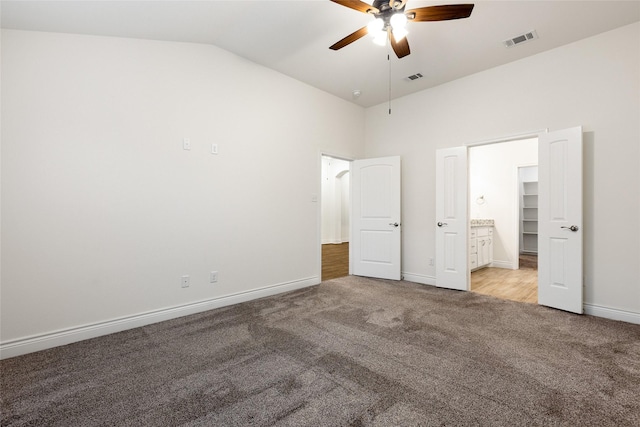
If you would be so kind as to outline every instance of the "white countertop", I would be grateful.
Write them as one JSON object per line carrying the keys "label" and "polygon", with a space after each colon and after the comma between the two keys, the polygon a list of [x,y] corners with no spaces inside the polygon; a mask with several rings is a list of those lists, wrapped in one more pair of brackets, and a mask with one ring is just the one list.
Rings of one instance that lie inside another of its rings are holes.
{"label": "white countertop", "polygon": [[492,219],[472,219],[470,222],[470,226],[473,227],[485,227],[489,226],[493,227],[494,225],[494,220]]}

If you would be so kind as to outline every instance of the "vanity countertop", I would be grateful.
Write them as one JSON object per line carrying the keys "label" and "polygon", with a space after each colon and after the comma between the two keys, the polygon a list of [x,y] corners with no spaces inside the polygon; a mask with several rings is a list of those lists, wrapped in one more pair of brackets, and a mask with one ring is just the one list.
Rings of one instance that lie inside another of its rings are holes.
{"label": "vanity countertop", "polygon": [[473,227],[486,227],[490,226],[493,227],[494,225],[494,220],[492,219],[472,219],[470,222],[470,226]]}

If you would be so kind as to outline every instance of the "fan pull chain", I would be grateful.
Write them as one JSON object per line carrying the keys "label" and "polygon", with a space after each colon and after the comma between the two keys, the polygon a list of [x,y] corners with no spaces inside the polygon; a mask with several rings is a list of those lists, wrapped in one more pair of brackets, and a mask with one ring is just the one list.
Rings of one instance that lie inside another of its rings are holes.
{"label": "fan pull chain", "polygon": [[388,91],[388,114],[391,115],[391,69],[390,54],[388,54],[387,57],[388,62],[389,66],[389,72]]}

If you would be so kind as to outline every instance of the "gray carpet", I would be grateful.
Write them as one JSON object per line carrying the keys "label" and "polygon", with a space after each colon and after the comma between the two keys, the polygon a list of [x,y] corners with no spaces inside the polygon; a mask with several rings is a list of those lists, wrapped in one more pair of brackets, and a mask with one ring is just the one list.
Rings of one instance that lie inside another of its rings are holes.
{"label": "gray carpet", "polygon": [[344,277],[306,289],[224,308],[7,360],[0,362],[2,426],[434,426],[439,425],[534,426],[539,425],[640,426],[640,326],[588,316],[573,315],[539,306],[505,301],[477,294],[444,290],[410,283]]}

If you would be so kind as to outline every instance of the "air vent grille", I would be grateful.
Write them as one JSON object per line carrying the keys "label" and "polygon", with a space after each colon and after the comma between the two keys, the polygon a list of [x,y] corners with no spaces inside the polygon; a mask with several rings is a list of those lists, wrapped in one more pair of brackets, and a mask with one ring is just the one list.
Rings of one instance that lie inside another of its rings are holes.
{"label": "air vent grille", "polygon": [[405,78],[406,80],[411,81],[413,81],[421,78],[424,76],[420,73],[415,73],[417,74],[411,75]]}
{"label": "air vent grille", "polygon": [[531,31],[503,41],[504,46],[508,48],[526,42],[539,38],[535,30]]}

